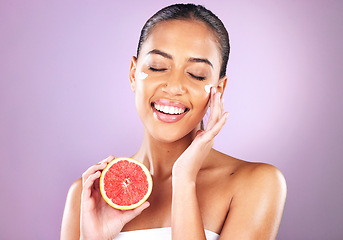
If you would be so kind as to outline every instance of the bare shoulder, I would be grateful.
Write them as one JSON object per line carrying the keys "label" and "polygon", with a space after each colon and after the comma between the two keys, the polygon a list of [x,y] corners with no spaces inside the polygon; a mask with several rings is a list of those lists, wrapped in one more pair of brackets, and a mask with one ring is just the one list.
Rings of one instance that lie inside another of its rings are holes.
{"label": "bare shoulder", "polygon": [[244,182],[242,183],[249,186],[254,185],[256,185],[254,186],[260,185],[265,187],[274,185],[274,186],[278,185],[282,187],[286,185],[285,179],[283,175],[279,169],[272,165],[264,163],[247,162],[243,168],[239,169],[239,170],[244,178]]}
{"label": "bare shoulder", "polygon": [[78,179],[70,187],[68,192],[63,215],[61,230],[61,239],[79,239],[80,215],[81,196],[82,190],[82,180]]}
{"label": "bare shoulder", "polygon": [[80,178],[78,179],[72,183],[69,189],[69,193],[73,193],[73,192],[78,190],[81,191],[82,191],[82,178]]}
{"label": "bare shoulder", "polygon": [[69,189],[66,202],[66,206],[69,205],[73,205],[75,208],[75,205],[80,205],[81,201],[82,185],[82,178],[78,179],[74,182],[72,184]]}
{"label": "bare shoulder", "polygon": [[248,187],[256,187],[259,185],[264,187],[262,188],[271,187],[279,187],[286,190],[286,182],[284,177],[280,170],[276,167],[270,164],[264,163],[251,162],[238,159],[227,155],[218,151],[214,150],[212,155],[214,159],[211,161],[216,163],[216,167],[221,169],[227,173],[225,174],[235,178],[235,184],[238,184],[240,189],[245,186]]}
{"label": "bare shoulder", "polygon": [[279,169],[272,165],[264,163],[258,163],[245,161],[234,158],[219,152],[215,151],[212,156],[216,157],[216,168],[222,169],[227,188],[231,194],[231,198],[228,215],[221,233],[222,239],[275,239],[281,219],[286,198],[287,191],[285,178]]}

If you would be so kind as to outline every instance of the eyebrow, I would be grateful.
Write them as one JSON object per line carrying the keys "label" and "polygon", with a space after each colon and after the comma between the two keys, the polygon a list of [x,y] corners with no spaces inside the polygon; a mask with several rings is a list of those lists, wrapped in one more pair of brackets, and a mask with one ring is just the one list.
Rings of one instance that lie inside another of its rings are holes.
{"label": "eyebrow", "polygon": [[[204,58],[190,58],[189,57],[188,62],[203,63],[207,64],[213,68],[213,65],[208,59]],[[150,51],[149,50],[148,55],[151,54],[155,54],[160,55],[164,57],[169,59],[173,59],[172,55],[171,55],[167,53],[157,49],[154,49]]]}
{"label": "eyebrow", "polygon": [[203,58],[189,58],[188,61],[191,62],[196,62],[205,63],[212,67],[213,69],[213,66],[211,62],[207,59]]}
{"label": "eyebrow", "polygon": [[155,54],[160,55],[164,57],[169,59],[173,59],[171,55],[162,51],[161,51],[157,49],[154,49],[150,51],[149,50],[148,55],[151,54]]}

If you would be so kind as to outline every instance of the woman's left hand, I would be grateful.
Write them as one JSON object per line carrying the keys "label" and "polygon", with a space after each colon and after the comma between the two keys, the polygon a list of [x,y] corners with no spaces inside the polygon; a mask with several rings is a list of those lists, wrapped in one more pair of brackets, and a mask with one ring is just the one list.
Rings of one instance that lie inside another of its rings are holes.
{"label": "woman's left hand", "polygon": [[211,89],[210,102],[210,116],[205,130],[200,130],[196,133],[196,137],[191,144],[181,155],[174,164],[172,173],[174,178],[182,178],[183,180],[187,180],[195,182],[198,173],[202,165],[204,160],[208,155],[213,145],[215,135],[217,135],[224,125],[228,116],[228,113],[223,113],[223,103],[220,92],[216,92],[216,88],[212,87]]}

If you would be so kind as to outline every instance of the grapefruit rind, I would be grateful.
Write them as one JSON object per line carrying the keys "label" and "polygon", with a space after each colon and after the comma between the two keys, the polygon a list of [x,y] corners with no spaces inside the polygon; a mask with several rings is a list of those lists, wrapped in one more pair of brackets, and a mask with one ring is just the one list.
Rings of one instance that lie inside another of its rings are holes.
{"label": "grapefruit rind", "polygon": [[[110,161],[104,170],[103,170],[101,174],[99,183],[100,185],[100,191],[102,196],[107,203],[114,208],[122,210],[128,210],[136,208],[143,204],[148,198],[150,195],[152,191],[153,181],[152,183],[152,178],[149,171],[144,164],[134,159],[126,157],[120,157]],[[110,169],[112,165],[118,162],[124,160],[135,163],[140,166],[144,172],[147,178],[148,184],[148,191],[140,201],[134,204],[128,205],[129,206],[115,204],[111,199],[107,197],[106,192],[104,188],[104,178],[106,174],[106,172]]]}

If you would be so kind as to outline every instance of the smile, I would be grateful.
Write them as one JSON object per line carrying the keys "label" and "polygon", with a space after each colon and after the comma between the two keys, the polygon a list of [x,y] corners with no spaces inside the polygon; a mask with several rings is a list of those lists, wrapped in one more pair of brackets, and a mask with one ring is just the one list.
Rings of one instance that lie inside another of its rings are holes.
{"label": "smile", "polygon": [[170,106],[154,104],[154,108],[159,111],[166,114],[180,114],[184,113],[187,109],[188,108],[181,108]]}
{"label": "smile", "polygon": [[179,102],[172,101],[165,99],[160,99],[155,101],[154,101],[151,105],[154,112],[154,116],[159,120],[163,122],[170,123],[174,123],[182,119],[189,110],[186,106]]}

